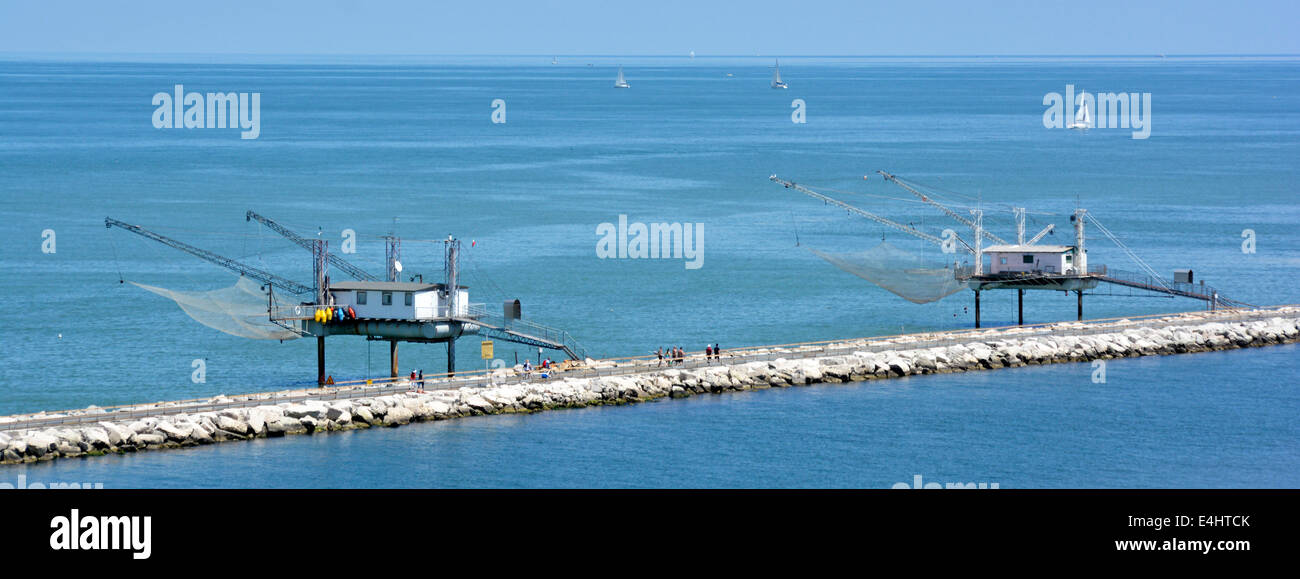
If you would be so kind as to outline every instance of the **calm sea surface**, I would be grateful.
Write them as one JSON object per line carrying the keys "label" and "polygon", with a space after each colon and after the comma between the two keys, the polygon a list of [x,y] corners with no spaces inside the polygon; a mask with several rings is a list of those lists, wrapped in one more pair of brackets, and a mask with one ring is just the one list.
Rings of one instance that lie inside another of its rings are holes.
{"label": "calm sea surface", "polygon": [[[344,228],[358,233],[354,264],[382,273],[384,233],[401,234],[406,273],[441,279],[441,240],[451,233],[467,241],[463,275],[474,303],[520,298],[527,318],[570,331],[595,356],[639,355],[663,346],[756,345],[972,326],[970,292],[918,306],[835,268],[806,250],[864,251],[885,240],[927,258],[942,259],[936,248],[772,184],[771,173],[823,188],[852,203],[936,234],[953,223],[874,174],[881,168],[929,186],[962,209],[979,203],[993,232],[1014,239],[1010,205],[1030,208],[1030,233],[1056,222],[1050,242],[1073,243],[1068,214],[1081,205],[1159,272],[1188,268],[1229,297],[1255,304],[1300,303],[1300,61],[1292,59],[781,59],[789,91],[770,90],[769,59],[570,58],[552,66],[548,58],[214,64],[0,60],[0,294],[6,297],[0,365],[0,414],[277,389],[314,381],[314,343],[246,341],[191,321],[175,304],[119,279],[191,292],[231,286],[231,273],[102,223],[108,215],[309,283],[311,255],[243,217],[249,208],[339,246]],[[1064,365],[846,386],[823,386],[524,416],[482,418],[383,430],[0,469],[0,483],[9,479],[101,481],[108,486],[740,486],[881,487],[922,475],[926,481],[998,482],[1003,486],[1300,486],[1300,370],[1295,346],[1109,363],[1106,384],[1092,384],[1089,365]],[[152,96],[180,84],[196,92],[261,92],[261,138],[241,141],[236,130],[158,130],[151,125]],[[1121,128],[1083,132],[1043,128],[1044,96],[1069,84],[1092,91],[1152,93],[1152,137],[1138,141]],[[596,227],[622,215],[632,222],[703,223],[703,267],[689,271],[682,260],[598,259]],[[329,342],[328,371],[341,380],[385,373],[387,348],[337,337]],[[1197,309],[1200,302],[1131,296],[1087,296],[1088,318]],[[1042,291],[1026,297],[1027,322],[1073,318],[1074,296]],[[446,351],[436,345],[404,345],[402,370],[443,371]],[[1114,243],[1090,229],[1089,263],[1138,269]],[[986,325],[1014,323],[1016,294],[991,292],[983,300]],[[460,368],[482,367],[473,337],[460,347]],[[511,364],[537,351],[497,342],[497,355]],[[803,99],[808,123],[791,123],[792,100]],[[505,100],[506,123],[492,124],[493,99]],[[193,360],[205,360],[206,382],[192,381]],[[56,253],[41,252],[46,229],[55,232]],[[1256,253],[1241,251],[1246,229],[1255,232]],[[632,89],[611,88],[620,64]]]}

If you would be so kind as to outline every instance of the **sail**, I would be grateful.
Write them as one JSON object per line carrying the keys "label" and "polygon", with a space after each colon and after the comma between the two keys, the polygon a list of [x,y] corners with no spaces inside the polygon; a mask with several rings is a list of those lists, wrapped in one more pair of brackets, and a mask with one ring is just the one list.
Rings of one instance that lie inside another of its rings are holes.
{"label": "sail", "polygon": [[780,74],[779,65],[779,59],[774,68],[773,84],[779,84],[782,82]]}
{"label": "sail", "polygon": [[621,84],[625,83],[625,80],[623,70],[621,66],[618,71],[617,81],[616,82],[617,84]]}
{"label": "sail", "polygon": [[1080,93],[1078,110],[1075,118],[1076,124],[1083,125],[1090,125],[1091,120],[1087,100],[1087,92]]}

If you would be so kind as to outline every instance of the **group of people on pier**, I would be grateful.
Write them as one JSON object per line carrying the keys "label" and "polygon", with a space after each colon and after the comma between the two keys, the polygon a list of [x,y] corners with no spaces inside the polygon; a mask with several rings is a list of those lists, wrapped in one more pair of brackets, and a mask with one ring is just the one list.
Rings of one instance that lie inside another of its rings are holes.
{"label": "group of people on pier", "polygon": [[[681,347],[674,346],[670,348],[660,348],[655,353],[657,357],[657,365],[661,366],[666,365],[682,365],[688,356],[688,353]],[[707,363],[711,363],[715,360],[720,360],[721,352],[720,344],[706,345],[703,356]]]}

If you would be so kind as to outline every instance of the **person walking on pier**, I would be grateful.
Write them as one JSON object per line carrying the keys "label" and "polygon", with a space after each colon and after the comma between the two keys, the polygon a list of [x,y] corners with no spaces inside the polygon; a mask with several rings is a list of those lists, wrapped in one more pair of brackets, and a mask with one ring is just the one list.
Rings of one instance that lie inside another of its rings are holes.
{"label": "person walking on pier", "polygon": [[711,363],[713,355],[713,350],[711,345],[706,344],[705,355],[706,359],[706,363]]}
{"label": "person walking on pier", "polygon": [[715,343],[713,347],[713,354],[716,360],[720,361],[720,357],[721,351],[719,343]]}
{"label": "person walking on pier", "polygon": [[657,358],[657,366],[662,366],[664,359],[664,353],[663,348],[659,348],[656,352]]}

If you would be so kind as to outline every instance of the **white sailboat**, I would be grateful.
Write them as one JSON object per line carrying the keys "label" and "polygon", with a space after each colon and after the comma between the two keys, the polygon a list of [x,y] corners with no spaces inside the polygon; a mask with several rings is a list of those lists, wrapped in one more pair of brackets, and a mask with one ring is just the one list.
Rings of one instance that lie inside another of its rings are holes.
{"label": "white sailboat", "polygon": [[1092,128],[1092,120],[1089,107],[1087,105],[1087,92],[1081,92],[1079,99],[1079,103],[1075,118],[1067,127],[1068,129],[1084,130]]}
{"label": "white sailboat", "polygon": [[625,80],[622,67],[620,65],[618,72],[617,80],[614,85],[615,88],[630,88],[630,86]]}
{"label": "white sailboat", "polygon": [[773,77],[771,83],[771,88],[776,89],[787,89],[788,85],[781,79],[779,67],[779,59],[777,59],[775,64]]}

